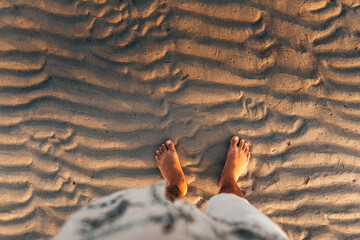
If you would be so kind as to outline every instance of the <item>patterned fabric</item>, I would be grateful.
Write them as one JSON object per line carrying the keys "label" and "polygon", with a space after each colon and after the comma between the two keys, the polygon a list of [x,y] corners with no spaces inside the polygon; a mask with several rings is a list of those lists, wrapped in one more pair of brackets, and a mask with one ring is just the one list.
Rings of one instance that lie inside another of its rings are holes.
{"label": "patterned fabric", "polygon": [[[171,202],[165,196],[165,191],[166,183],[163,181],[144,188],[132,188],[120,191],[108,196],[90,203],[82,207],[79,211],[72,215],[62,228],[58,234],[50,239],[57,240],[95,240],[126,239],[214,239],[269,239],[273,240],[280,239],[287,239],[287,236],[269,219],[263,214],[247,203],[247,201],[232,194],[220,194],[210,199],[206,208],[207,213],[202,212],[193,205],[181,199]],[[248,222],[240,217],[220,216],[234,208],[233,203],[238,204],[237,210],[241,212],[241,208],[246,208],[248,212],[254,218]],[[228,204],[224,205],[220,201],[227,201]],[[266,220],[261,223],[261,219]],[[234,218],[233,222],[230,218]],[[256,220],[260,217],[260,221]]]}

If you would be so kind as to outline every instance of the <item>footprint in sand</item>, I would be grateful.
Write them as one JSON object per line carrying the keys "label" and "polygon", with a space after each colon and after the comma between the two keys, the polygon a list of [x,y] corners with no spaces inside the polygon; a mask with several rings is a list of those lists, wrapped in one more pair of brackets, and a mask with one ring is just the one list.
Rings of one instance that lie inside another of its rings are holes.
{"label": "footprint in sand", "polygon": [[72,141],[75,134],[74,130],[67,128],[64,132],[58,131],[51,131],[41,130],[37,131],[30,135],[30,139],[27,145],[32,149],[42,154],[49,154],[57,156],[61,154],[67,147],[65,146],[73,145]]}

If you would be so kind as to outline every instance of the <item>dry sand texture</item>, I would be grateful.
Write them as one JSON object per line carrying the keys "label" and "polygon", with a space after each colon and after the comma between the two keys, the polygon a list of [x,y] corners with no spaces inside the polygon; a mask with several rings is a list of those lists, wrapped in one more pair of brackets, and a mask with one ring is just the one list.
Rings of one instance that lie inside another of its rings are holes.
{"label": "dry sand texture", "polygon": [[123,188],[148,185],[162,179],[154,161],[154,150],[167,138],[173,139],[179,152],[190,185],[187,199],[202,208],[211,195],[217,191],[217,183],[230,138],[234,133],[248,140],[251,146],[252,158],[245,176],[238,181],[249,201],[281,225],[292,239],[360,239],[360,131],[360,2],[355,0],[247,0],[47,0],[0,0],[0,239],[34,239],[55,234],[72,212],[91,200]]}

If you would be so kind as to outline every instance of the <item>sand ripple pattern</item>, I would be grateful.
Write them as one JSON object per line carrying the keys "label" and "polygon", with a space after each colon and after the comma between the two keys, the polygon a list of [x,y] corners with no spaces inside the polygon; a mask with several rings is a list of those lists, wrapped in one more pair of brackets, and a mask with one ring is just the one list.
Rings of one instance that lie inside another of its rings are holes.
{"label": "sand ripple pattern", "polygon": [[0,2],[0,187],[0,239],[33,239],[54,235],[69,216],[83,204],[120,189],[146,185],[161,179],[153,158],[156,147],[168,138],[174,139],[190,184],[187,200],[202,207],[217,190],[217,184],[230,138],[234,133],[246,139],[251,145],[252,157],[249,169],[239,182],[249,201],[282,226],[292,239],[360,239],[360,132],[360,2],[350,0],[312,0],[308,1],[286,0],[279,2],[268,0],[229,1],[201,0],[77,0],[73,1],[53,0],[6,0]]}

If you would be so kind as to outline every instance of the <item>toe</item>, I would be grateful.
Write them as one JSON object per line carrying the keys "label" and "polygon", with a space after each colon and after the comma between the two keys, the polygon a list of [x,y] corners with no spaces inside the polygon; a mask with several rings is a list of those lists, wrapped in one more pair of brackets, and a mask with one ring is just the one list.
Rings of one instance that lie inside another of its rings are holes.
{"label": "toe", "polygon": [[158,162],[159,160],[158,156],[155,156],[155,161]]}
{"label": "toe", "polygon": [[245,141],[243,148],[243,151],[247,152],[245,151],[248,149],[248,145]]}
{"label": "toe", "polygon": [[175,151],[174,143],[170,140],[167,140],[166,142],[166,146],[170,149],[168,150]]}
{"label": "toe", "polygon": [[167,152],[165,151],[167,150],[165,144],[162,144],[161,147],[163,152]]}
{"label": "toe", "polygon": [[246,156],[248,161],[250,158],[250,152],[248,152]]}
{"label": "toe", "polygon": [[158,150],[156,150],[156,155],[159,159],[160,155],[160,151]]}
{"label": "toe", "polygon": [[245,155],[246,154],[249,152],[249,148],[247,144],[246,143],[246,147],[244,151],[245,151]]}
{"label": "toe", "polygon": [[234,147],[237,146],[237,145],[239,141],[239,137],[237,136],[233,136],[230,141],[230,145]]}
{"label": "toe", "polygon": [[163,151],[161,145],[158,150],[159,150],[160,154],[163,154]]}
{"label": "toe", "polygon": [[241,139],[239,144],[239,148],[242,149],[243,149],[244,145],[245,145],[245,141],[242,139]]}

